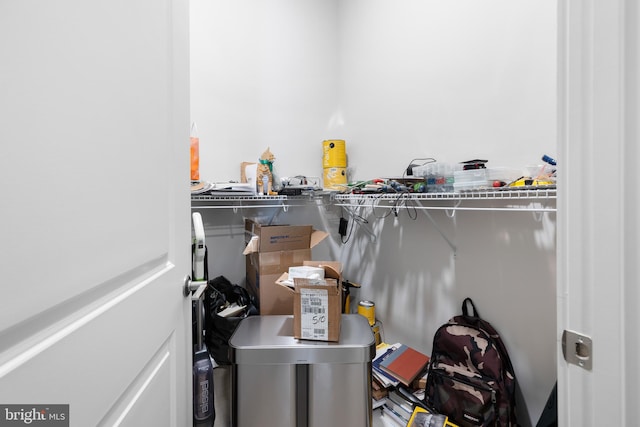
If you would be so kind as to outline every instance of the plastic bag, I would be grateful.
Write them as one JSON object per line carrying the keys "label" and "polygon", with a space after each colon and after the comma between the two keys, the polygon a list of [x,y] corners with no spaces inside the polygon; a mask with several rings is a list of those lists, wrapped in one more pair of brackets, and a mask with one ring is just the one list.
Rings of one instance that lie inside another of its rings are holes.
{"label": "plastic bag", "polygon": [[[241,320],[250,315],[257,315],[258,311],[253,299],[245,288],[232,284],[222,275],[208,281],[205,296],[205,340],[210,354],[218,365],[227,365],[231,364],[229,357],[229,340]],[[246,306],[240,313],[229,317],[223,317],[217,314],[234,303],[240,306]]]}

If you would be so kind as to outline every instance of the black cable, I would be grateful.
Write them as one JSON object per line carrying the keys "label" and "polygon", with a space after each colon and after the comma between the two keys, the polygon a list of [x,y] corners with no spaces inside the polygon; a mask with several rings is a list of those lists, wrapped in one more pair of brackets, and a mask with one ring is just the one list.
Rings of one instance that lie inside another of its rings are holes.
{"label": "black cable", "polygon": [[[397,197],[393,208],[397,210],[398,205],[400,207],[400,200],[403,199],[403,203],[402,204],[405,208],[410,219],[415,220],[417,219],[417,209],[414,201],[411,197],[410,193],[408,191],[404,191],[400,193]],[[411,206],[406,202],[411,202]],[[413,216],[412,214],[413,211]]]}
{"label": "black cable", "polygon": [[[348,231],[346,237],[341,235],[341,243],[346,244],[350,239],[356,223],[361,224],[368,224],[368,220],[352,211],[348,209],[348,213],[352,220],[350,226],[348,227]],[[363,201],[360,201],[358,203],[362,205]]]}
{"label": "black cable", "polygon": [[382,193],[374,198],[372,202],[372,210],[373,216],[377,219],[384,219],[390,215],[392,211],[391,209],[386,210],[386,207],[384,212],[386,212],[384,215],[380,216],[376,214],[376,208],[379,203],[380,199],[386,195],[386,193]]}
{"label": "black cable", "polygon": [[[348,224],[347,227],[348,230],[346,234],[341,236],[341,240],[342,244],[345,244],[350,240],[353,229],[354,224],[352,223],[354,222],[352,219],[351,224]],[[350,212],[350,216],[352,216]],[[346,239],[345,237],[346,235]]]}
{"label": "black cable", "polygon": [[[396,192],[397,195],[390,208],[384,207],[385,215],[378,215],[376,212],[376,207],[378,206],[380,199],[390,193],[383,193],[374,198],[372,204],[373,214],[376,219],[384,219],[392,213],[397,217],[401,208],[404,207],[410,219],[415,220],[417,219],[417,209],[415,203],[411,198],[411,192],[404,190],[406,191]],[[411,204],[407,203],[411,201]]]}
{"label": "black cable", "polygon": [[[418,158],[412,159],[409,163],[409,165],[405,168],[403,172],[402,179],[405,180],[405,185],[406,183],[406,175],[407,171],[411,166],[412,170],[414,168],[412,166],[414,161],[425,161],[425,162],[417,166],[422,166],[429,163],[433,163],[438,161],[434,158],[428,157],[430,158]],[[413,176],[413,171],[412,174]]]}

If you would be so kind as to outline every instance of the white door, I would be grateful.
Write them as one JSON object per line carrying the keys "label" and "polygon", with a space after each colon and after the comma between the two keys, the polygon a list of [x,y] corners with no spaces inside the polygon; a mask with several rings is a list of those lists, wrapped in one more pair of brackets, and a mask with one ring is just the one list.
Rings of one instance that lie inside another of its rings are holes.
{"label": "white door", "polygon": [[575,364],[563,360],[560,344],[558,355],[558,390],[559,426],[636,426],[640,417],[640,359],[637,354],[640,343],[639,293],[640,263],[640,188],[637,173],[640,162],[640,148],[638,142],[640,119],[640,95],[638,83],[640,68],[639,7],[636,0],[562,0],[560,4],[560,145],[558,268],[558,339],[565,329],[586,337],[567,346],[567,353],[577,355]]}
{"label": "white door", "polygon": [[[61,415],[73,426],[186,426],[191,424],[190,300],[182,296],[182,280],[190,271],[188,54],[188,1],[180,0],[75,1],[71,0],[0,0],[0,408],[0,426],[6,417],[28,418],[37,404],[38,416]],[[38,409],[55,405],[69,405],[68,414],[56,407],[42,414]]]}

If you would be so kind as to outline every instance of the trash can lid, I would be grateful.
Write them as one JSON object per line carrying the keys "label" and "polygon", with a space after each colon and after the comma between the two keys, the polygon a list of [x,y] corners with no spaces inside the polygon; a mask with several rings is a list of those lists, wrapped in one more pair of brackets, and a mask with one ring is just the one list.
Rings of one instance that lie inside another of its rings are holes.
{"label": "trash can lid", "polygon": [[295,339],[293,335],[293,315],[250,316],[242,320],[229,341],[231,361],[236,364],[303,364],[326,363],[366,363],[371,361],[375,355],[375,339],[370,326],[366,318],[358,314],[342,314],[340,340],[335,342],[304,340]]}

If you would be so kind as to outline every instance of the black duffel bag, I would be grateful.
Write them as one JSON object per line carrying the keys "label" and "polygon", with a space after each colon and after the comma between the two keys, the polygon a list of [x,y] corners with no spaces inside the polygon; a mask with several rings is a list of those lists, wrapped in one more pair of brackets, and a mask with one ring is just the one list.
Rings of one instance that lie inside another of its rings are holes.
{"label": "black duffel bag", "polygon": [[[205,340],[210,354],[218,365],[231,365],[229,358],[229,340],[241,320],[250,315],[257,315],[258,311],[254,300],[245,288],[231,283],[224,276],[219,276],[208,281],[204,299],[205,317]],[[229,317],[223,317],[217,314],[234,303],[240,306],[246,306],[242,311]]]}

